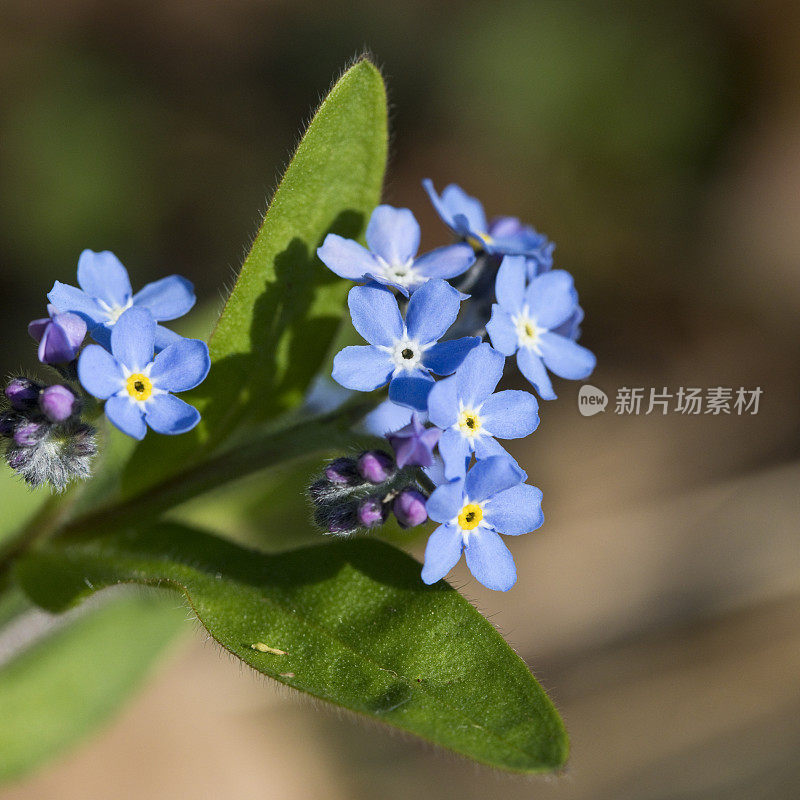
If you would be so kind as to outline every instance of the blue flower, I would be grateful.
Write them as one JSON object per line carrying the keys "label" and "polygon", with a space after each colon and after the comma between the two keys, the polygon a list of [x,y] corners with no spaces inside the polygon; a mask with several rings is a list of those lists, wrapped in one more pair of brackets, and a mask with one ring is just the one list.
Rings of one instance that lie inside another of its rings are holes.
{"label": "blue flower", "polygon": [[348,346],[334,357],[332,377],[344,387],[360,391],[372,391],[389,383],[389,399],[396,403],[420,410],[426,409],[427,397],[434,380],[430,373],[449,376],[460,365],[468,351],[479,343],[479,337],[467,337],[442,342],[438,341],[456,319],[463,295],[442,279],[435,278],[428,281],[410,297],[404,321],[397,300],[391,290],[375,284],[355,287],[349,291],[348,302],[354,327],[370,345],[364,346]]}
{"label": "blue flower", "polygon": [[[79,257],[77,273],[79,288],[56,281],[47,299],[63,311],[73,312],[84,319],[93,338],[108,349],[110,342],[110,332],[124,311],[132,307],[146,308],[156,321],[166,321],[175,319],[187,313],[196,302],[192,283],[176,274],[145,285],[137,294],[133,294],[127,271],[114,254],[108,251],[98,252],[84,250]],[[155,347],[160,350],[182,339],[179,335],[159,325],[156,329]]]}
{"label": "blue flower", "polygon": [[47,309],[50,317],[34,320],[28,325],[28,332],[35,340],[39,342],[38,355],[40,362],[48,364],[56,364],[74,361],[87,333],[87,326],[85,322],[80,316],[69,312],[63,313],[50,303]]}
{"label": "blue flower", "polygon": [[439,442],[439,450],[444,460],[446,478],[451,479],[463,474],[465,464],[474,452],[478,460],[497,455],[509,456],[495,438],[508,439],[522,438],[533,432],[539,424],[538,404],[534,396],[525,391],[509,390],[493,393],[503,373],[505,357],[485,342],[469,352],[453,377],[437,382],[428,396],[429,419],[444,431]]}
{"label": "blue flower", "polygon": [[498,534],[521,535],[539,528],[543,523],[541,504],[542,494],[538,488],[525,484],[526,474],[507,456],[492,456],[475,464],[464,477],[438,487],[427,500],[427,511],[430,518],[442,524],[431,534],[426,547],[422,579],[427,584],[432,584],[444,577],[457,564],[464,550],[468,567],[477,580],[490,589],[507,592],[517,580],[514,559]]}
{"label": "blue flower", "polygon": [[333,234],[328,235],[317,253],[324,264],[340,277],[356,281],[371,281],[398,288],[406,297],[431,278],[452,278],[465,272],[475,261],[474,251],[468,245],[458,244],[441,247],[415,259],[420,241],[420,227],[410,210],[381,205],[374,210],[367,228],[366,237],[369,250],[352,240]]}
{"label": "blue flower", "polygon": [[506,257],[501,264],[497,277],[495,289],[497,304],[493,305],[491,318],[486,327],[494,347],[508,357],[516,352],[519,369],[543,399],[556,399],[547,369],[562,378],[578,380],[588,377],[595,367],[596,359],[592,352],[574,342],[582,316],[571,276],[563,270],[554,270],[535,278],[526,286],[526,265],[523,257]]}
{"label": "blue flower", "polygon": [[201,420],[197,409],[170,393],[192,389],[204,380],[210,368],[209,350],[205,342],[182,338],[164,349],[154,357],[156,323],[149,311],[143,308],[131,308],[123,313],[110,332],[111,353],[97,345],[89,345],[83,351],[78,362],[78,376],[85,390],[99,399],[106,400],[105,413],[114,425],[129,436],[141,440],[145,435],[148,426],[158,433],[177,434],[191,430]]}
{"label": "blue flower", "polygon": [[448,185],[440,196],[436,192],[431,179],[425,179],[423,185],[438,215],[455,234],[464,239],[477,250],[482,250],[495,255],[524,254],[532,260],[531,270],[544,271],[552,266],[552,254],[554,246],[546,237],[514,217],[498,217],[489,224],[482,203],[455,184]]}

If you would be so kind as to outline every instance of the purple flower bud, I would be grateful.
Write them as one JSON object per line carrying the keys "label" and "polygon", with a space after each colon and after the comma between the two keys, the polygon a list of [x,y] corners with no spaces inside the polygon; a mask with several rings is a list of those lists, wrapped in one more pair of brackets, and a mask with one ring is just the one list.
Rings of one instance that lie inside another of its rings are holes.
{"label": "purple flower bud", "polygon": [[14,409],[21,411],[27,410],[34,406],[37,400],[41,386],[33,381],[23,377],[19,377],[11,380],[3,391]]}
{"label": "purple flower bud", "polygon": [[361,484],[363,480],[359,474],[355,460],[345,457],[336,459],[327,465],[324,470],[324,474],[328,481],[334,484],[342,486],[353,486]]}
{"label": "purple flower bud", "polygon": [[357,518],[360,525],[367,528],[372,528],[382,525],[386,520],[388,516],[388,509],[381,500],[380,498],[366,498],[359,506],[357,512]]}
{"label": "purple flower bud", "polygon": [[358,525],[356,517],[356,506],[352,503],[345,503],[343,504],[329,504],[322,506],[318,506],[315,514],[315,518],[318,525],[329,533],[336,534],[347,534],[352,532]]}
{"label": "purple flower bud", "polygon": [[41,363],[54,364],[69,362],[75,359],[87,332],[87,326],[84,320],[76,314],[68,312],[62,313],[52,305],[48,305],[49,318],[37,319],[28,324],[29,334],[39,343],[38,356]]}
{"label": "purple flower bud", "polygon": [[54,423],[63,422],[70,418],[77,410],[78,400],[74,393],[63,385],[56,384],[45,388],[39,396],[39,404],[42,411],[47,418]]}
{"label": "purple flower bud", "polygon": [[428,516],[426,508],[426,497],[417,490],[411,487],[407,487],[401,491],[399,495],[395,498],[392,509],[400,525],[404,528],[413,527],[421,524],[427,520]]}
{"label": "purple flower bud", "polygon": [[395,451],[398,467],[415,466],[430,467],[433,463],[433,450],[436,446],[443,431],[437,428],[425,428],[422,424],[418,415],[414,413],[409,424],[397,431],[387,435],[387,439]]}
{"label": "purple flower bud", "polygon": [[385,452],[376,450],[364,452],[357,460],[357,468],[361,476],[366,480],[375,484],[380,484],[392,477],[396,470],[394,459]]}
{"label": "purple flower bud", "polygon": [[47,428],[44,423],[34,422],[26,422],[17,426],[13,434],[13,439],[16,444],[22,447],[28,447],[36,445],[42,439],[46,432]]}

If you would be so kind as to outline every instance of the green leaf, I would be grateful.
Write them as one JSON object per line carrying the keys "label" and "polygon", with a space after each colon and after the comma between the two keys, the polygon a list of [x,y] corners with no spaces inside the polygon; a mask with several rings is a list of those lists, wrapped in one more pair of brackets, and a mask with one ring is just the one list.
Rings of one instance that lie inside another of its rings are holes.
{"label": "green leaf", "polygon": [[163,525],[143,533],[129,532],[85,542],[55,544],[25,557],[17,566],[17,577],[33,601],[53,610],[63,610],[94,590],[124,581],[171,587],[183,592],[203,625],[220,644],[261,673],[324,700],[390,724],[494,767],[517,772],[539,772],[560,768],[567,756],[567,738],[560,718],[538,683],[494,628],[457,592],[443,581],[429,588],[420,581],[420,564],[390,545],[371,539],[342,540],[273,556],[251,551],[209,535],[177,525]]}
{"label": "green leaf", "polygon": [[18,778],[78,741],[111,716],[140,683],[184,622],[182,613],[162,597],[124,595],[65,622],[0,667],[0,782]]}
{"label": "green leaf", "polygon": [[149,436],[137,450],[126,476],[126,486],[133,492],[173,472],[230,433],[239,423],[264,421],[297,405],[324,359],[341,322],[348,285],[321,264],[315,251],[330,231],[351,238],[360,238],[372,209],[379,203],[387,154],[387,114],[385,88],[376,66],[364,59],[348,69],[336,83],[313,118],[273,198],[255,240],[209,342],[213,366],[207,380],[195,390],[182,396],[200,409],[204,419],[195,431],[165,445],[163,437]]}

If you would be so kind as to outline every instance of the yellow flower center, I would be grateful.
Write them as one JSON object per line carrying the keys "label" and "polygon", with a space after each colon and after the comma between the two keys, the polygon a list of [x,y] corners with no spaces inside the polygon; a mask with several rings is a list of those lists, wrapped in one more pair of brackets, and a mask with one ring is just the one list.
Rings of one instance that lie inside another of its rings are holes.
{"label": "yellow flower center", "polygon": [[475,233],[475,235],[467,237],[467,242],[477,251],[483,250],[485,246],[493,244],[494,240],[488,233]]}
{"label": "yellow flower center", "polygon": [[127,378],[126,387],[128,392],[131,397],[138,401],[145,401],[151,397],[153,390],[153,386],[151,380],[145,375],[141,373],[136,373],[131,375]]}
{"label": "yellow flower center", "polygon": [[482,425],[480,417],[474,410],[468,409],[463,409],[460,413],[457,425],[463,435],[471,438],[477,436],[480,432]]}
{"label": "yellow flower center", "polygon": [[483,512],[480,506],[476,504],[467,504],[462,509],[458,517],[458,525],[463,530],[471,530],[477,527],[483,518]]}

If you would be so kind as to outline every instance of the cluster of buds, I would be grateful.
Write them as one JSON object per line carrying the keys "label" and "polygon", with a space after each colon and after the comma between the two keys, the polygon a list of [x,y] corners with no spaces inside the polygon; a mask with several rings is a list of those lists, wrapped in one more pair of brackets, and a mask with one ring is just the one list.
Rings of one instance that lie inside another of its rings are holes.
{"label": "cluster of buds", "polygon": [[80,419],[81,404],[78,394],[65,384],[43,385],[24,377],[14,377],[5,386],[3,408],[0,412],[0,435],[5,444],[5,460],[31,486],[38,487],[48,482],[56,491],[63,491],[71,481],[87,478],[91,473],[91,461],[97,451],[95,429]]}
{"label": "cluster of buds", "polygon": [[371,450],[363,453],[357,458],[341,457],[330,462],[324,467],[322,476],[308,488],[314,508],[314,520],[325,532],[341,535],[349,535],[361,529],[370,529],[384,524],[392,513],[402,528],[414,527],[427,521],[426,502],[427,498],[417,480],[419,474],[416,468],[400,467],[392,456],[381,450]]}

